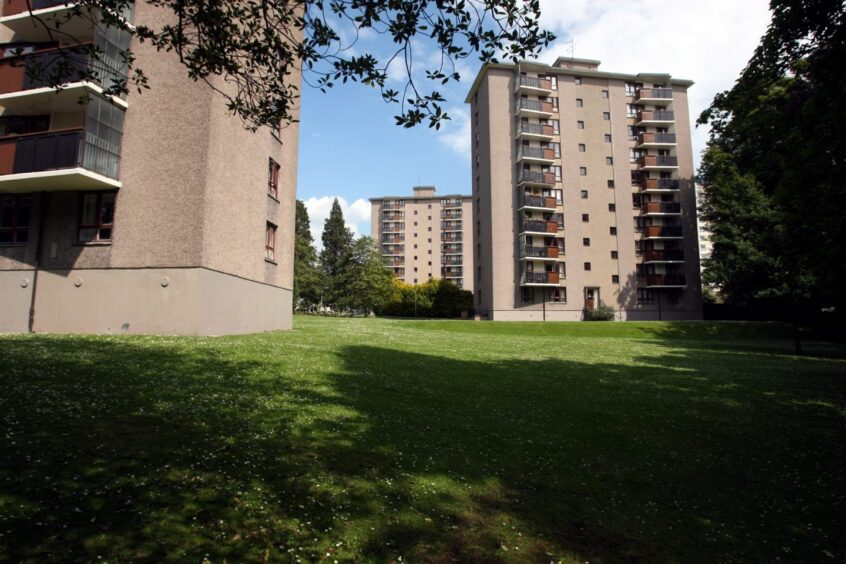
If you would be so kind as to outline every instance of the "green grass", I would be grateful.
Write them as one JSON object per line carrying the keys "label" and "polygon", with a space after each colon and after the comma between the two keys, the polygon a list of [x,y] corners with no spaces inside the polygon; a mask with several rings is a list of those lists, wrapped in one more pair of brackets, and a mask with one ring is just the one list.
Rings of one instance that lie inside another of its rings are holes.
{"label": "green grass", "polygon": [[0,336],[0,561],[318,561],[449,561],[832,562],[846,559],[844,543],[846,350],[819,342],[807,345],[810,356],[794,357],[785,327],[771,324],[641,323],[506,324],[485,322],[296,318],[294,332],[223,338]]}

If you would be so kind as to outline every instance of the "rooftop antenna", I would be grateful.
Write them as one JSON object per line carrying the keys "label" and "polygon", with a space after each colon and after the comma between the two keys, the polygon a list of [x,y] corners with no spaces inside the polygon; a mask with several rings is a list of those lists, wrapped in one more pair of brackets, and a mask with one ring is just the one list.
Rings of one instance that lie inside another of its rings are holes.
{"label": "rooftop antenna", "polygon": [[572,63],[574,62],[575,46],[575,40],[571,39],[569,47],[571,62]]}

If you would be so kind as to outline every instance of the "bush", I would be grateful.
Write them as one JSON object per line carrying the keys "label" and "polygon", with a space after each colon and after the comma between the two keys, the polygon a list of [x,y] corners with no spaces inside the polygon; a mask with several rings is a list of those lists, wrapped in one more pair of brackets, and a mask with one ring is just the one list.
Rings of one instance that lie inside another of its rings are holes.
{"label": "bush", "polygon": [[376,310],[376,314],[382,316],[409,317],[449,318],[460,317],[462,313],[471,309],[473,305],[473,296],[471,292],[463,290],[447,280],[433,279],[422,284],[414,285],[395,280],[395,291],[391,300]]}
{"label": "bush", "polygon": [[615,313],[614,309],[603,302],[600,302],[598,306],[593,310],[584,309],[584,319],[587,321],[613,321],[615,318]]}

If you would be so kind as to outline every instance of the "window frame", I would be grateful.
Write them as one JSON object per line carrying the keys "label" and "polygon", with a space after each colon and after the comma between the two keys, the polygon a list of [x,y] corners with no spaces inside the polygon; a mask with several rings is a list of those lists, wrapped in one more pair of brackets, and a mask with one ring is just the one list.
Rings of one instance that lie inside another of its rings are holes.
{"label": "window frame", "polygon": [[[89,191],[81,192],[78,202],[79,207],[77,218],[76,244],[99,244],[112,243],[114,236],[115,217],[117,205],[117,190],[107,190],[105,191]],[[85,198],[95,195],[96,199],[97,218],[95,224],[83,224],[83,216],[85,208]],[[113,195],[112,210],[112,219],[111,223],[102,223],[102,203],[104,195]],[[95,238],[86,241],[79,236],[83,229],[94,229],[95,233]],[[101,230],[105,228],[110,230],[110,238],[101,238]]]}
{"label": "window frame", "polygon": [[272,158],[268,158],[268,195],[278,200],[279,176],[281,169],[281,165]]}
{"label": "window frame", "polygon": [[[4,200],[10,200],[13,202],[11,206],[12,212],[12,221],[10,226],[6,227],[0,226],[0,232],[10,233],[10,242],[0,242],[0,246],[25,246],[29,244],[30,240],[30,233],[33,199],[30,194],[0,194],[0,215],[5,207]],[[27,210],[27,216],[26,225],[22,226],[18,224],[21,217],[21,201],[28,201],[26,206]],[[18,241],[18,233],[26,233],[26,241]]]}
{"label": "window frame", "polygon": [[265,248],[265,260],[275,264],[276,237],[278,226],[267,220],[266,225]]}

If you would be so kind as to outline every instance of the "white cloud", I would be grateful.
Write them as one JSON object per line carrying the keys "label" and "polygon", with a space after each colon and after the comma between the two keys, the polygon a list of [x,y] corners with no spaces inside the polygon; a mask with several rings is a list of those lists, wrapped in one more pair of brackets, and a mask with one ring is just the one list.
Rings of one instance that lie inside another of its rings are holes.
{"label": "white cloud", "polygon": [[434,132],[439,142],[445,145],[457,154],[469,161],[471,153],[471,123],[469,111],[463,108],[456,108],[447,109],[447,113],[452,119],[444,122],[443,121],[442,130]]}
{"label": "white cloud", "polygon": [[357,237],[370,234],[370,226],[371,206],[369,201],[363,198],[357,199],[350,204],[344,197],[324,196],[319,198],[311,197],[304,201],[309,214],[311,233],[319,250],[322,246],[321,237],[325,221],[329,216],[334,200],[337,198],[341,207],[346,225],[353,233]]}
{"label": "white cloud", "polygon": [[[560,39],[542,54],[543,62],[551,63],[559,56],[570,56],[570,39],[574,40],[574,56],[578,58],[598,59],[602,62],[600,70],[625,73],[664,72],[696,82],[689,90],[690,115],[693,123],[718,92],[730,88],[752,55],[770,20],[768,0],[541,0],[542,26],[554,32]],[[699,163],[699,152],[705,148],[707,129],[701,127],[692,130],[695,163]]]}

